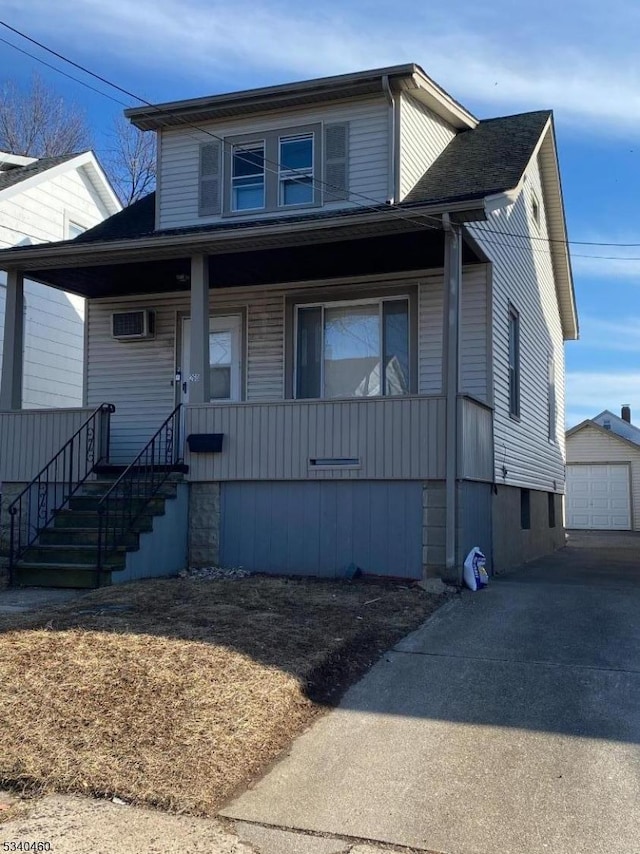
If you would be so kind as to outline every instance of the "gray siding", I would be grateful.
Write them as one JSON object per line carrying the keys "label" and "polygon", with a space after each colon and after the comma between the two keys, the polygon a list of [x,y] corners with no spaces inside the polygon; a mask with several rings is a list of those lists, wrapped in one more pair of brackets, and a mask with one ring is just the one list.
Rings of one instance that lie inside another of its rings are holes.
{"label": "gray siding", "polygon": [[419,579],[422,574],[422,487],[421,483],[350,482],[294,483],[223,483],[221,497],[221,520],[220,561],[223,566],[240,566],[259,572],[340,578],[351,563],[368,574]]}
{"label": "gray siding", "polygon": [[400,104],[400,200],[404,199],[411,190],[455,136],[457,132],[441,118],[409,95],[403,92]]}
{"label": "gray siding", "polygon": [[[38,410],[25,410],[9,412],[0,412],[0,482],[28,482],[43,468],[89,417],[94,407],[86,409]],[[100,437],[96,437],[98,445]]]}
{"label": "gray siding", "polygon": [[458,565],[462,566],[467,555],[473,547],[478,546],[482,551],[487,559],[488,570],[492,571],[492,488],[490,484],[476,483],[467,481],[458,485],[458,508],[459,516],[457,549]]}
{"label": "gray siding", "polygon": [[459,459],[459,477],[492,482],[494,477],[493,418],[493,413],[491,409],[466,398],[460,398],[459,403],[460,433],[461,439]]}
{"label": "gray siding", "polygon": [[[534,156],[526,172],[526,180],[516,202],[507,208],[491,215],[489,221],[468,226],[492,262],[493,301],[492,308],[493,338],[493,375],[495,414],[495,476],[498,483],[562,492],[564,481],[564,347],[551,254],[546,239],[548,234],[538,160]],[[509,417],[508,360],[508,319],[510,302],[520,314],[521,356],[521,417],[517,420]],[[550,441],[548,434],[548,362],[550,356],[554,358],[556,395],[556,441]],[[533,221],[531,201],[534,193],[540,208],[540,226]],[[523,237],[511,237],[492,233],[496,231],[515,233]],[[508,473],[503,477],[503,464]]]}
{"label": "gray siding", "polygon": [[[488,278],[489,265],[464,266],[462,277],[460,328],[460,391],[485,401],[489,400],[488,378],[490,373],[488,364],[490,345]],[[440,394],[443,390],[444,302],[444,282],[442,270],[425,277],[421,282],[419,290],[419,390],[421,394]]]}
{"label": "gray siding", "polygon": [[[312,479],[424,479],[444,477],[445,425],[444,399],[415,397],[322,402],[284,401],[276,403],[189,406],[187,410],[186,433],[224,433],[222,453],[187,454],[190,481]],[[358,458],[359,467],[312,468],[308,463],[311,458]]]}
{"label": "gray siding", "polygon": [[[199,144],[211,140],[210,132],[222,137],[320,122],[349,121],[349,175],[351,200],[331,202],[325,208],[345,208],[386,201],[388,196],[389,148],[389,110],[385,100],[380,98],[318,109],[301,109],[274,116],[253,117],[231,123],[202,123],[202,131],[191,128],[163,130],[159,135],[159,170],[158,183],[161,206],[159,221],[159,228],[181,227],[219,221],[219,216],[198,216],[198,182]],[[251,214],[250,219],[273,216],[273,214]],[[360,198],[357,194],[365,195],[367,199]]]}

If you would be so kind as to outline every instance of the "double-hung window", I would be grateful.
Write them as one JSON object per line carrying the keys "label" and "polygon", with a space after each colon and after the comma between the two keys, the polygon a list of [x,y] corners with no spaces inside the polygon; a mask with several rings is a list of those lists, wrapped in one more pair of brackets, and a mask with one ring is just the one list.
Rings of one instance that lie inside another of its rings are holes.
{"label": "double-hung window", "polygon": [[314,202],[314,177],[313,173],[314,155],[314,137],[313,133],[294,136],[284,136],[279,138],[279,183],[278,204],[282,207],[310,204]]}
{"label": "double-hung window", "polygon": [[234,145],[232,151],[231,195],[232,199],[231,206],[233,211],[259,210],[265,208],[265,144],[263,140],[254,144],[240,145]]}
{"label": "double-hung window", "polygon": [[295,394],[298,399],[321,398],[342,398],[404,395],[410,393],[409,308],[409,298],[392,298],[298,306],[296,312],[296,371]]}

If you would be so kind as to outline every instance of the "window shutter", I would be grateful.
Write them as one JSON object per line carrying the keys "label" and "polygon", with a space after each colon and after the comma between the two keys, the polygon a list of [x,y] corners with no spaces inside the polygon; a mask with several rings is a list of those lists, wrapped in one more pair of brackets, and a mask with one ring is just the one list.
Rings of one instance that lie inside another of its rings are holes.
{"label": "window shutter", "polygon": [[325,201],[347,200],[349,196],[348,156],[349,140],[349,122],[324,125],[324,197]]}
{"label": "window shutter", "polygon": [[221,144],[219,140],[205,143],[200,146],[199,185],[199,216],[215,215],[221,213]]}

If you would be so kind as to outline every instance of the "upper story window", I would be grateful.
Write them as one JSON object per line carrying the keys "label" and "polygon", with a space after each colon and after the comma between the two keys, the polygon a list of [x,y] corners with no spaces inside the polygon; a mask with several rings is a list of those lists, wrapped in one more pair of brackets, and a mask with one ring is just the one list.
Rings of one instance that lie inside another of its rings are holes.
{"label": "upper story window", "polygon": [[538,200],[535,194],[536,193],[532,193],[531,200],[531,204],[532,216],[535,224],[539,229],[540,223],[540,208]]}
{"label": "upper story window", "polygon": [[240,211],[264,209],[265,205],[265,145],[263,141],[253,145],[237,145],[233,147],[231,185],[231,209],[236,212]]}
{"label": "upper story window", "polygon": [[279,206],[287,206],[312,204],[314,200],[314,158],[313,154],[314,140],[314,133],[304,134],[305,135],[281,137],[279,141]]}
{"label": "upper story window", "polygon": [[380,299],[298,306],[296,329],[296,375],[295,392],[298,399],[363,397],[404,395],[410,393],[409,298]]}
{"label": "upper story window", "polygon": [[86,231],[86,227],[76,222],[68,220],[67,225],[67,239],[73,239]]}
{"label": "upper story window", "polygon": [[199,162],[199,216],[230,216],[254,213],[275,213],[293,209],[315,207],[331,202],[349,200],[349,122],[339,122],[272,129],[263,132],[215,138],[201,144]]}

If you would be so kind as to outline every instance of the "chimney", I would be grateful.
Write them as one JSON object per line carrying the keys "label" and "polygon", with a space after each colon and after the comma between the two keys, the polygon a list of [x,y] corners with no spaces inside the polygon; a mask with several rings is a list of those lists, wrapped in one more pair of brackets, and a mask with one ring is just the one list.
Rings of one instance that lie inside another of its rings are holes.
{"label": "chimney", "polygon": [[621,408],[621,418],[628,423],[631,423],[631,412],[629,404],[623,404]]}

